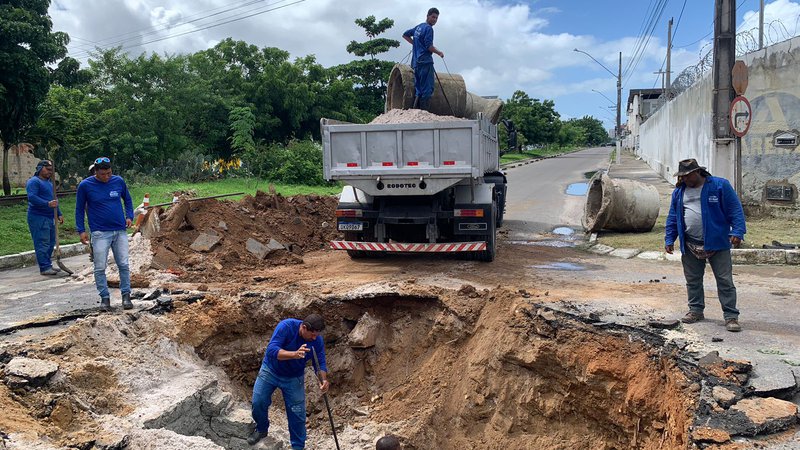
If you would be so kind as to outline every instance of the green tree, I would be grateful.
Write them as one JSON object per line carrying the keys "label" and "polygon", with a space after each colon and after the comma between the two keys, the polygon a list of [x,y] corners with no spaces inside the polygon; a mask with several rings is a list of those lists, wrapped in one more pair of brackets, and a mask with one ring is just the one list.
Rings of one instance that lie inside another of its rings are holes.
{"label": "green tree", "polygon": [[557,142],[558,132],[561,125],[560,116],[555,110],[555,106],[552,100],[541,100],[532,98],[523,91],[518,90],[506,101],[503,111],[503,118],[513,121],[520,135],[524,136],[524,142],[531,144],[539,144],[543,145]]}
{"label": "green tree", "polygon": [[229,117],[231,132],[230,142],[234,152],[240,153],[255,150],[255,142],[253,138],[255,123],[255,116],[249,107],[237,107],[230,111]]}
{"label": "green tree", "polygon": [[7,196],[12,191],[8,174],[8,156],[11,146],[17,144],[27,129],[36,121],[38,105],[45,99],[50,85],[51,77],[47,65],[55,62],[64,57],[69,39],[64,32],[52,32],[52,22],[47,13],[50,0],[9,0],[0,4],[0,84],[0,139],[3,143],[3,191]]}
{"label": "green tree", "polygon": [[377,56],[401,45],[398,40],[377,37],[394,26],[394,20],[385,17],[379,21],[372,15],[363,19],[356,19],[355,23],[364,30],[368,40],[364,42],[351,41],[346,48],[349,53],[359,57],[369,57],[365,59],[359,59],[333,68],[344,78],[352,80],[355,86],[356,102],[358,107],[372,116],[378,115],[384,112],[386,84],[394,62],[377,59]]}
{"label": "green tree", "polygon": [[562,123],[558,133],[558,144],[560,147],[564,147],[573,145],[580,146],[585,144],[586,138],[585,129],[573,120],[570,120]]}
{"label": "green tree", "polygon": [[591,116],[585,116],[579,119],[571,119],[575,124],[583,129],[586,137],[585,141],[585,145],[597,145],[606,142],[608,142],[609,138],[608,134],[603,125],[603,122]]}

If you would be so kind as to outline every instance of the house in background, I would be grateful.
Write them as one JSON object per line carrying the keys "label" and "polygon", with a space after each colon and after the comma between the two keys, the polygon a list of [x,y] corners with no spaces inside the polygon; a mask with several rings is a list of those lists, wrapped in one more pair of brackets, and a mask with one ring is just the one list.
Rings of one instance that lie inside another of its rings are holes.
{"label": "house in background", "polygon": [[655,89],[630,89],[627,104],[627,116],[628,114],[627,127],[628,135],[623,141],[623,148],[635,150],[638,149],[639,141],[639,126],[645,121],[663,105],[663,101],[662,96],[664,92],[661,88]]}

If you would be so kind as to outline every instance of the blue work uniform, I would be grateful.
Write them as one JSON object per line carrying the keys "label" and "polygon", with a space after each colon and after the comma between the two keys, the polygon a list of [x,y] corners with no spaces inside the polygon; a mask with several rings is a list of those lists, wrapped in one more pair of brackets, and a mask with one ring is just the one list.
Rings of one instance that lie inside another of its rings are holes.
{"label": "blue work uniform", "polygon": [[414,69],[415,85],[415,93],[421,100],[430,98],[433,94],[435,73],[433,65],[433,58],[429,47],[433,46],[434,36],[433,27],[426,22],[424,22],[406,31],[402,36],[413,37],[412,68]]}
{"label": "blue work uniform", "polygon": [[[28,226],[33,242],[37,263],[41,273],[52,268],[51,256],[55,245],[56,235],[54,219],[54,210],[47,204],[54,199],[53,186],[50,181],[44,180],[37,175],[29,179],[26,184],[26,190],[28,202],[27,217]],[[57,208],[57,216],[62,217],[61,211]]]}

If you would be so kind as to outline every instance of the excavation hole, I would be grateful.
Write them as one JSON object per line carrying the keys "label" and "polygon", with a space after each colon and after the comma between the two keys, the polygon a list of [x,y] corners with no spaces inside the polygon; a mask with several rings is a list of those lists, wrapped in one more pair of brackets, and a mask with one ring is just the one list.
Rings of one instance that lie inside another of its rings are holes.
{"label": "excavation hole", "polygon": [[[691,403],[685,376],[658,348],[634,336],[601,330],[560,314],[468,287],[445,301],[434,295],[409,296],[392,294],[364,295],[303,302],[296,307],[256,308],[244,316],[237,313],[234,325],[196,345],[196,351],[208,361],[222,368],[238,386],[232,400],[246,404],[271,330],[280,319],[318,312],[326,318],[326,350],[332,385],[330,396],[342,448],[370,449],[382,430],[391,430],[402,437],[407,449],[619,448],[681,448],[687,445]],[[309,369],[306,374],[309,441],[306,448],[334,449],[326,412]],[[270,417],[285,417],[277,392]],[[211,417],[210,423],[228,420]],[[217,320],[226,321],[226,315],[216,315]]]}

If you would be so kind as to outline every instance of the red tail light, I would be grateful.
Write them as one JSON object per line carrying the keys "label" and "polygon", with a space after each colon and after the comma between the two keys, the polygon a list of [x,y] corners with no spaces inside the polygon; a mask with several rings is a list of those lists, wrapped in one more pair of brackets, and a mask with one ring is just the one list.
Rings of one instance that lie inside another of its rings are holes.
{"label": "red tail light", "polygon": [[444,160],[443,165],[455,165],[455,161],[449,160],[451,161],[445,161]]}
{"label": "red tail light", "polygon": [[454,209],[454,217],[484,217],[484,209]]}
{"label": "red tail light", "polygon": [[416,161],[409,161],[411,162],[407,162],[406,165],[411,166],[418,166],[419,163]]}
{"label": "red tail light", "polygon": [[346,167],[358,167],[358,163],[352,162],[350,162],[346,164]]}
{"label": "red tail light", "polygon": [[359,209],[337,209],[335,212],[335,216],[338,217],[361,217],[363,213],[363,211]]}
{"label": "red tail light", "polygon": [[391,166],[395,165],[394,164],[393,162],[388,162],[384,161],[386,162],[382,162],[382,166],[386,167]]}

